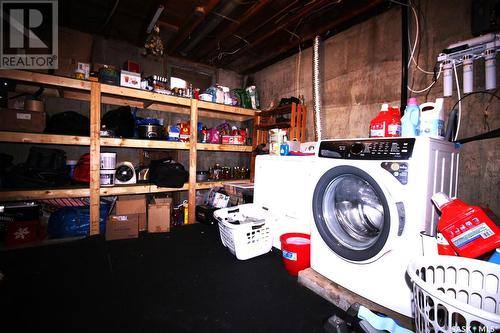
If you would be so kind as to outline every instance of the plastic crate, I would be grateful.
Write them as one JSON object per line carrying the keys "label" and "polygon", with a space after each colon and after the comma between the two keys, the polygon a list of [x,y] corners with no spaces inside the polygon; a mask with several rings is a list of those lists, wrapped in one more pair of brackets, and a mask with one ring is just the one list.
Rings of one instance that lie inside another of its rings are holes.
{"label": "plastic crate", "polygon": [[270,215],[267,209],[251,204],[244,204],[238,206],[216,210],[213,214],[218,223],[222,243],[234,255],[240,260],[246,260],[266,253],[272,250],[272,236],[268,221]]}
{"label": "plastic crate", "polygon": [[413,295],[413,304],[416,332],[427,332],[496,332],[500,330],[500,265],[470,258],[447,256],[423,256],[410,261],[407,271],[411,279]]}

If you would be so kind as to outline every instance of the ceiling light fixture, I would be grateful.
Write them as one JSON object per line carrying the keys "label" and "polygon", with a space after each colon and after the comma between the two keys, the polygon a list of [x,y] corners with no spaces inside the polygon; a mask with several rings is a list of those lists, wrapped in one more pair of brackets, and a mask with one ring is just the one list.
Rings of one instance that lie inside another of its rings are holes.
{"label": "ceiling light fixture", "polygon": [[148,34],[151,33],[159,18],[165,8],[163,5],[159,5],[157,9],[150,22],[146,31]]}

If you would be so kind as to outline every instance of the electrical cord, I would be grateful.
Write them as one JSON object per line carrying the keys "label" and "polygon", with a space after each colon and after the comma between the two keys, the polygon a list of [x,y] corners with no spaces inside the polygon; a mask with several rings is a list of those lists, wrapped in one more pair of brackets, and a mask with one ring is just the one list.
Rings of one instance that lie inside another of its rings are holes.
{"label": "electrical cord", "polygon": [[439,70],[437,74],[435,74],[435,78],[433,80],[430,85],[423,89],[419,90],[414,90],[409,86],[407,86],[408,90],[412,92],[413,93],[422,93],[427,91],[431,89],[437,81],[439,78],[442,72],[442,68],[443,66],[441,63],[439,66]]}
{"label": "electrical cord", "polygon": [[496,94],[486,90],[482,90],[480,91],[475,91],[467,94],[463,96],[462,97],[462,98],[455,103],[451,109],[452,111],[457,105],[457,104],[466,98],[472,95],[479,94],[488,94],[494,97],[495,97],[500,100],[500,96]]}

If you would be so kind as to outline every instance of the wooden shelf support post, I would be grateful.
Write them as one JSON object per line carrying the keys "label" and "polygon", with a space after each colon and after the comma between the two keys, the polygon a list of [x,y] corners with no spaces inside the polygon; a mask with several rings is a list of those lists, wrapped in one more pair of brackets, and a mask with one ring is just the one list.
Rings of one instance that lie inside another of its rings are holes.
{"label": "wooden shelf support post", "polygon": [[188,199],[189,203],[188,208],[188,216],[189,224],[192,224],[196,222],[195,210],[196,208],[196,177],[197,155],[197,134],[198,112],[198,99],[191,99],[190,127],[190,137],[189,160],[189,184]]}
{"label": "wooden shelf support post", "polygon": [[90,235],[99,235],[100,207],[100,128],[101,106],[101,86],[99,83],[93,82],[91,87],[90,100]]}

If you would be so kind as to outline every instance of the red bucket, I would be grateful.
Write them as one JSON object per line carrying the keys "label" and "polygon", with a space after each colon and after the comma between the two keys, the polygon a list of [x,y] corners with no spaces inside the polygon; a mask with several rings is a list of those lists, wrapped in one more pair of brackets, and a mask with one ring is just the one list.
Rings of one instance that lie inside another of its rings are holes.
{"label": "red bucket", "polygon": [[282,257],[284,265],[289,274],[293,276],[297,276],[299,271],[310,267],[310,235],[302,233],[286,233],[280,237],[282,253]]}

